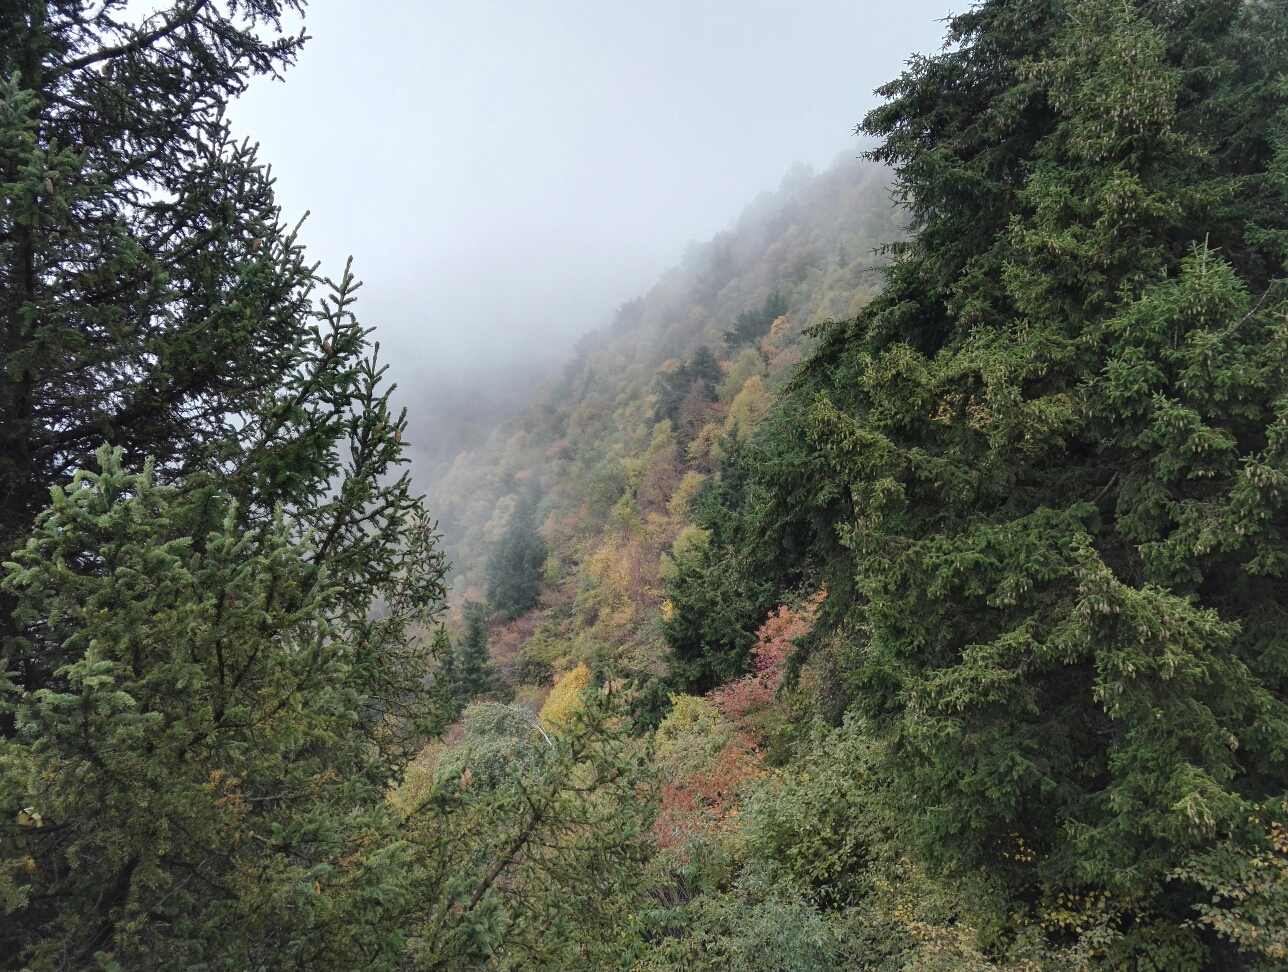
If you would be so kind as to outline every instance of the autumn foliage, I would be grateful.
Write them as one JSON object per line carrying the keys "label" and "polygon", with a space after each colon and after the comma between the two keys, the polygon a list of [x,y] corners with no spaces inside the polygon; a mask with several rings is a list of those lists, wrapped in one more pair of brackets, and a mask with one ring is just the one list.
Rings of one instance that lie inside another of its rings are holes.
{"label": "autumn foliage", "polygon": [[789,657],[797,640],[808,633],[814,621],[818,608],[826,597],[825,591],[820,591],[797,609],[782,605],[773,611],[757,633],[757,643],[752,647],[753,672],[738,680],[712,690],[707,696],[714,706],[753,738],[763,742],[764,714],[776,705]]}
{"label": "autumn foliage", "polygon": [[674,696],[672,714],[659,730],[659,756],[670,771],[661,794],[661,807],[654,831],[660,844],[667,848],[693,839],[715,837],[723,828],[736,825],[743,782],[765,775],[766,768],[761,749],[770,730],[791,720],[790,710],[780,695],[789,658],[797,640],[807,634],[827,593],[821,591],[799,607],[780,605],[759,629],[753,653],[755,671],[741,679],[713,690],[704,697]]}

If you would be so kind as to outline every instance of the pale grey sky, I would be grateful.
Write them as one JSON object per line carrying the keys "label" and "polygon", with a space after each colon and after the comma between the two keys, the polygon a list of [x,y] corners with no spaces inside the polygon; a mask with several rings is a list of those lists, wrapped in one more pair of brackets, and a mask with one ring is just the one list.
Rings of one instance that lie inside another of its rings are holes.
{"label": "pale grey sky", "polygon": [[279,178],[278,196],[289,219],[311,210],[304,237],[315,257],[336,273],[349,253],[366,286],[359,310],[395,355],[397,378],[412,394],[423,381],[475,373],[480,359],[528,362],[558,359],[581,333],[606,322],[615,306],[646,289],[691,241],[709,238],[798,161],[824,169],[841,153],[859,153],[853,127],[876,101],[872,88],[896,76],[909,54],[939,50],[949,0],[654,0],[645,3],[586,0],[311,0],[306,23],[313,38],[284,84],[261,79],[231,112],[237,131],[258,141]]}

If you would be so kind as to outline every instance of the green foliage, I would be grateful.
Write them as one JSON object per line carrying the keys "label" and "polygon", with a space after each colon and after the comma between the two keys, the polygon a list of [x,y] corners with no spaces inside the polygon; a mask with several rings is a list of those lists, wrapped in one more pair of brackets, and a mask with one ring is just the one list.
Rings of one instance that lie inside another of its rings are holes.
{"label": "green foliage", "polygon": [[713,350],[708,346],[702,345],[689,360],[683,362],[670,371],[660,371],[657,376],[657,402],[654,409],[654,421],[670,420],[674,425],[679,419],[682,406],[695,392],[704,404],[714,399],[715,391],[721,380],[721,371]]}
{"label": "green foliage", "polygon": [[465,710],[463,740],[438,756],[435,766],[414,772],[396,798],[407,822],[417,898],[406,912],[410,961],[414,968],[449,970],[474,968],[575,970],[626,967],[644,943],[634,898],[648,889],[640,875],[649,857],[650,779],[646,761],[633,744],[616,698],[596,691],[556,731],[546,728],[526,709],[484,703]]}
{"label": "green foliage", "polygon": [[745,311],[739,315],[733,327],[725,332],[725,340],[730,349],[746,344],[755,344],[766,335],[777,318],[786,314],[788,307],[787,297],[778,290],[769,295],[764,304],[759,308]]}
{"label": "green foliage", "polygon": [[456,645],[452,645],[446,627],[441,627],[435,632],[433,653],[438,663],[434,673],[434,694],[441,700],[454,719],[474,700],[494,693],[498,687],[495,670],[490,658],[487,613],[482,605],[466,603],[464,611],[465,631]]}
{"label": "green foliage", "polygon": [[434,772],[439,785],[456,785],[467,769],[470,773],[470,786],[485,792],[504,787],[516,777],[531,777],[539,768],[553,745],[553,739],[530,710],[521,706],[483,702],[469,705],[460,715],[461,739],[437,757]]}
{"label": "green foliage", "polygon": [[[347,270],[336,284],[315,275],[273,201],[273,180],[250,146],[232,141],[224,108],[252,77],[289,66],[302,41],[279,36],[279,16],[302,5],[259,0],[234,5],[174,4],[130,28],[122,2],[18,4],[0,16],[0,175],[6,184],[0,230],[0,486],[8,498],[0,516],[4,552],[22,545],[0,595],[0,660],[4,674],[0,750],[0,965],[7,967],[247,967],[256,963],[379,967],[393,961],[401,939],[380,899],[398,900],[397,841],[383,806],[383,789],[426,738],[442,730],[447,712],[424,688],[430,660],[416,638],[440,609],[444,563],[433,529],[405,474],[404,416],[392,414],[382,369],[351,309],[358,285]],[[75,469],[98,469],[79,476],[37,523],[37,514]]]}
{"label": "green foliage", "polygon": [[[1284,313],[1284,185],[1288,19],[1278,4],[1019,3],[993,0],[952,21],[946,53],[915,61],[864,126],[886,141],[873,155],[894,165],[916,234],[895,249],[884,293],[855,319],[818,328],[818,346],[760,434],[722,470],[723,496],[698,519],[712,542],[673,582],[667,635],[680,672],[722,677],[742,665],[744,634],[765,602],[747,592],[826,586],[822,633],[836,640],[852,708],[881,746],[877,762],[904,845],[937,870],[983,869],[1018,917],[1027,914],[1052,937],[1096,922],[1063,918],[1064,901],[1110,894],[1093,957],[1140,968],[1201,969],[1232,958],[1249,936],[1206,907],[1223,841],[1250,860],[1261,846],[1243,823],[1247,806],[1281,800],[1288,787],[1288,659],[1280,604],[1285,600]],[[1282,921],[1281,905],[1265,898],[1262,922]],[[1224,939],[1195,931],[1200,914]]]}
{"label": "green foliage", "polygon": [[[276,415],[273,435],[245,437],[242,432],[252,415],[265,420],[272,396],[323,360],[304,321],[310,316],[313,274],[273,200],[273,180],[251,145],[234,141],[223,109],[255,76],[273,74],[293,63],[303,39],[281,37],[276,29],[282,14],[302,7],[293,0],[252,0],[231,7],[184,2],[163,5],[135,29],[120,0],[94,5],[72,0],[51,3],[19,1],[0,14],[0,89],[0,362],[0,549],[17,547],[47,502],[51,486],[94,464],[94,451],[104,440],[120,447],[132,469],[154,456],[159,479],[244,465],[251,445],[264,454],[240,491],[264,516],[300,482],[318,487],[332,472],[298,413]],[[350,342],[321,370],[342,381],[354,350]],[[18,677],[35,685],[49,672],[29,658],[18,666]],[[12,599],[0,598],[0,636],[8,636]]]}
{"label": "green foliage", "polygon": [[1225,840],[1176,871],[1175,877],[1201,885],[1212,897],[1199,905],[1200,923],[1215,930],[1244,949],[1281,963],[1288,958],[1288,826],[1283,818],[1288,814],[1288,803],[1276,807],[1252,806],[1238,839]]}
{"label": "green foliage", "polygon": [[[236,537],[238,556],[266,556],[289,535],[311,537],[292,554],[301,575],[288,586],[246,590],[258,618],[258,636],[279,653],[296,649],[273,640],[275,624],[316,624],[315,642],[342,644],[346,694],[326,696],[331,687],[322,674],[298,689],[298,708],[326,716],[350,734],[349,749],[362,748],[362,768],[347,768],[336,752],[321,748],[301,765],[328,779],[348,779],[371,797],[426,736],[442,729],[444,713],[423,691],[429,663],[413,634],[431,620],[443,595],[443,559],[419,502],[410,496],[408,478],[387,475],[402,458],[402,419],[388,414],[388,390],[380,386],[381,369],[361,356],[365,334],[348,313],[353,282],[346,276],[311,339],[319,367],[300,374],[265,403],[263,415],[246,417],[244,459],[224,478],[198,472],[186,478],[159,510],[136,504],[108,514],[117,494],[144,487],[116,485],[120,459],[104,471],[102,509],[92,517],[76,512],[93,491],[83,486],[71,494],[76,502],[60,500],[20,559],[27,581],[6,583],[7,592],[22,599],[5,655],[10,671],[6,710],[18,734],[5,743],[6,818],[25,797],[45,798],[30,762],[8,759],[9,747],[49,747],[41,758],[97,760],[98,755],[66,750],[77,738],[56,728],[55,720],[72,716],[50,702],[86,704],[99,688],[98,675],[84,671],[96,640],[81,633],[117,623],[143,625],[112,634],[114,649],[139,651],[130,676],[148,683],[155,665],[162,686],[146,688],[161,695],[174,675],[154,652],[181,650],[188,636],[229,663],[231,648],[219,634],[177,630],[170,645],[170,617],[147,618],[148,609],[129,602],[131,571],[147,578],[136,593],[148,603],[164,604],[177,619],[195,612],[194,627],[222,591],[217,576],[183,583],[169,546],[163,547],[155,576],[133,563],[131,516],[155,515],[158,522],[137,528],[149,558],[152,544],[191,545],[197,557],[207,556],[204,537]],[[34,956],[90,947],[109,953],[131,954],[155,933],[176,941],[146,948],[174,951],[175,963],[196,962],[208,934],[232,950],[286,947],[221,934],[221,920],[239,920],[241,901],[275,895],[274,871],[266,866],[241,889],[224,883],[220,895],[192,904],[203,916],[157,931],[134,911],[134,903],[162,895],[171,878],[140,869],[137,854],[82,858],[79,845],[41,839],[26,847],[5,847],[6,868],[23,861],[21,882],[38,889],[7,920],[0,950],[8,962],[30,947]],[[95,818],[105,827],[85,839],[137,849],[153,838],[130,836],[123,806],[137,799],[141,808],[167,801],[143,790],[51,794],[59,812],[42,815],[49,833],[70,836]],[[292,519],[272,514],[243,499],[291,468],[271,445],[284,440],[335,472],[334,491],[319,495],[321,484],[310,474],[295,480],[301,491],[289,496]],[[234,865],[234,849],[245,835],[227,827],[204,838],[209,861],[182,835],[163,851],[179,867],[196,868],[187,880],[199,883],[220,877],[201,869]],[[184,775],[202,766],[196,740],[180,732],[171,751],[132,783],[136,788],[172,778],[177,787],[221,784]],[[216,762],[206,769],[240,779],[255,779],[259,797],[299,796],[299,786],[283,792],[270,786],[281,768],[276,751],[244,750],[246,764]],[[315,859],[309,836],[281,843],[256,830],[287,876]],[[209,688],[184,674],[169,697],[148,699],[160,708],[162,722],[189,707],[200,711],[200,700],[178,691],[204,692]],[[280,691],[251,677],[274,656],[246,641],[244,690]],[[50,597],[69,596],[80,585],[76,602],[95,603],[101,589],[107,616],[80,614]],[[143,751],[120,750],[115,756],[130,767],[156,745],[145,734],[130,737]],[[295,739],[312,746],[310,735],[288,721],[278,749],[289,754]],[[240,721],[246,706],[226,700],[238,713],[236,727],[254,733],[256,726]],[[343,838],[324,835],[328,853],[341,854]],[[99,816],[95,799],[116,804],[116,815]],[[247,921],[244,934],[280,935]],[[293,598],[303,598],[309,613],[297,619]],[[176,908],[188,907],[183,894],[164,899]],[[211,799],[240,800],[235,782],[230,792]],[[194,760],[191,766],[167,764],[165,757]],[[94,888],[92,908],[79,888]],[[161,817],[158,827],[174,827],[174,818]],[[112,704],[131,705],[129,691]],[[341,940],[318,948],[345,950]],[[63,587],[41,580],[46,571]],[[161,908],[155,920],[164,926],[166,911]],[[261,904],[267,916],[280,906]],[[154,599],[149,584],[163,592]]]}
{"label": "green foliage", "polygon": [[456,677],[453,687],[457,698],[465,702],[490,692],[495,688],[495,679],[488,650],[488,632],[485,613],[481,606],[466,606],[466,631],[457,648]]}
{"label": "green foliage", "polygon": [[[336,284],[316,276],[274,202],[272,177],[250,146],[232,141],[223,109],[251,78],[291,64],[302,41],[273,35],[281,14],[300,5],[259,0],[224,8],[184,3],[154,13],[137,30],[123,25],[122,4],[114,0],[89,10],[81,3],[19,4],[4,15],[3,88],[0,92],[0,170],[6,186],[0,233],[0,441],[0,486],[7,498],[0,516],[0,542],[6,552],[21,544],[54,485],[65,484],[74,469],[94,467],[94,450],[105,441],[122,449],[125,466],[137,469],[150,457],[157,480],[230,494],[243,521],[268,524],[280,504],[299,529],[315,534],[310,559],[344,581],[334,609],[372,635],[383,623],[366,617],[374,601],[387,597],[426,604],[442,591],[403,584],[416,570],[405,558],[422,554],[402,539],[408,530],[429,530],[406,477],[391,475],[404,459],[404,418],[390,413],[382,370],[351,310],[358,285],[347,270]],[[0,595],[0,652],[17,683],[32,690],[54,684],[53,670],[73,659],[38,626],[19,636],[12,624],[13,595]],[[374,651],[361,664],[394,672]],[[379,704],[404,705],[405,685]],[[385,641],[379,634],[356,639],[358,646]],[[436,553],[424,566],[431,572],[443,563]],[[199,536],[210,524],[192,523]]]}
{"label": "green foliage", "polygon": [[524,502],[513,512],[510,523],[489,558],[487,566],[488,602],[493,609],[501,612],[511,619],[516,618],[535,603],[540,591],[540,582],[548,551],[545,542],[536,531],[536,510],[534,502]]}
{"label": "green foliage", "polygon": [[794,765],[768,784],[763,784],[748,795],[748,823],[744,826],[748,847],[756,860],[774,864],[794,887],[808,890],[817,900],[833,905],[855,904],[861,897],[875,846],[883,844],[889,823],[881,808],[879,789],[871,784],[873,742],[852,723],[839,731],[819,731]]}
{"label": "green foliage", "polygon": [[823,972],[844,967],[839,931],[834,917],[821,912],[796,889],[771,871],[763,868],[748,872],[728,892],[702,895],[669,916],[669,924],[662,925],[662,936],[647,968],[660,972],[667,970],[737,970],[741,972]]}
{"label": "green foliage", "polygon": [[[57,672],[60,688],[25,691],[6,681],[3,705],[18,729],[1,747],[0,901],[6,910],[6,968],[255,968],[259,967],[468,969],[488,961],[502,968],[599,969],[642,943],[632,902],[650,852],[651,781],[615,694],[589,691],[555,732],[526,709],[485,703],[465,709],[459,742],[440,752],[430,773],[414,762],[396,791],[387,787],[407,766],[402,739],[442,728],[436,693],[419,692],[395,707],[382,700],[396,683],[367,664],[371,646],[356,641],[433,619],[413,604],[389,600],[379,628],[353,626],[334,612],[339,589],[281,516],[265,527],[245,527],[227,494],[165,486],[120,468],[120,453],[102,450],[100,474],[79,473],[66,493],[60,489],[4,584],[20,596],[22,621],[49,627],[73,660]],[[486,656],[486,631],[477,613],[472,646]],[[189,527],[215,516],[216,527],[196,535]],[[439,569],[428,545],[415,561]]]}
{"label": "green foliage", "polygon": [[[645,969],[857,969],[869,972],[973,970],[977,972],[1068,972],[1090,969],[1093,953],[1104,955],[1104,926],[1091,921],[1085,934],[1074,933],[1072,947],[1046,946],[1038,929],[1027,925],[1001,946],[987,934],[1006,918],[1005,904],[982,874],[957,874],[934,879],[900,852],[898,822],[879,771],[879,748],[864,727],[852,720],[838,731],[815,725],[791,767],[745,774],[740,813],[725,812],[721,822],[695,831],[688,842],[665,847],[652,862],[669,880],[654,892],[661,904],[648,918],[653,945]],[[710,790],[707,779],[725,769],[732,726],[705,700],[678,696],[671,714],[657,730],[655,759],[665,780],[681,767],[700,790]],[[660,825],[677,822],[673,783],[664,789]]]}
{"label": "green foliage", "polygon": [[720,477],[708,482],[695,502],[694,520],[706,533],[706,542],[677,552],[667,583],[668,609],[663,613],[662,628],[669,649],[670,679],[685,692],[702,692],[746,672],[757,629],[777,603],[779,592],[793,585],[800,574],[796,532],[754,518],[765,505],[749,500],[758,487],[747,479],[744,445],[734,440],[722,465]]}
{"label": "green foliage", "polygon": [[[317,549],[295,541],[295,527],[280,516],[262,527],[245,528],[228,494],[156,485],[150,470],[129,475],[121,467],[121,450],[99,452],[101,473],[78,473],[67,492],[55,487],[52,504],[3,583],[17,597],[23,629],[41,628],[68,660],[56,672],[57,686],[27,692],[7,681],[1,704],[17,729],[0,747],[0,857],[6,869],[4,965],[34,969],[72,967],[233,968],[300,963],[340,967],[389,965],[400,940],[381,924],[392,837],[380,794],[404,759],[398,742],[442,723],[403,679],[419,684],[426,669],[409,649],[372,663],[372,644],[426,615],[414,601],[394,602],[381,623],[352,625],[337,611],[336,579],[316,567]],[[12,826],[34,815],[40,826]],[[394,675],[390,663],[411,667]]]}

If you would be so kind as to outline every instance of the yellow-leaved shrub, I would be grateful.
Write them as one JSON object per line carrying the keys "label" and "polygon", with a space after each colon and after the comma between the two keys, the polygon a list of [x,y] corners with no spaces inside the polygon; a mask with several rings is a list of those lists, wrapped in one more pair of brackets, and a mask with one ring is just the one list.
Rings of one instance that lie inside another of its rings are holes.
{"label": "yellow-leaved shrub", "polygon": [[540,717],[543,721],[552,726],[566,725],[570,720],[572,713],[578,705],[580,692],[589,682],[591,675],[589,668],[583,663],[569,671],[556,683],[541,710]]}

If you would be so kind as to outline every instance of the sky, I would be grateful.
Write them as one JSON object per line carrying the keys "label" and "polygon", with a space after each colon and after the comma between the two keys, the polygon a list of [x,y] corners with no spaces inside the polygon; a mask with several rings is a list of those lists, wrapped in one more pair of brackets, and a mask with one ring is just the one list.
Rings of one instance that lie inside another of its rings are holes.
{"label": "sky", "polygon": [[909,54],[940,49],[949,0],[649,0],[310,0],[305,24],[312,39],[284,82],[259,78],[229,113],[236,132],[257,142],[278,177],[277,196],[289,221],[311,212],[301,236],[325,272],[338,273],[349,255],[364,286],[358,312],[379,338],[410,406],[472,391],[493,404],[520,405],[534,378],[565,356],[578,336],[609,321],[615,306],[647,290],[688,244],[720,232],[761,191],[773,189],[796,162],[820,169],[863,150],[853,127],[879,100],[872,89],[897,75]]}

